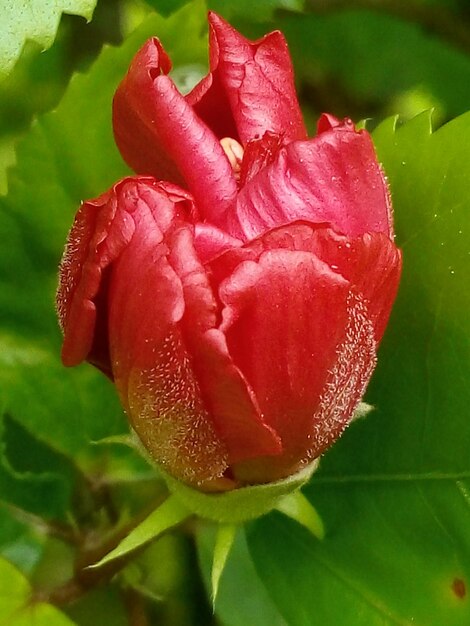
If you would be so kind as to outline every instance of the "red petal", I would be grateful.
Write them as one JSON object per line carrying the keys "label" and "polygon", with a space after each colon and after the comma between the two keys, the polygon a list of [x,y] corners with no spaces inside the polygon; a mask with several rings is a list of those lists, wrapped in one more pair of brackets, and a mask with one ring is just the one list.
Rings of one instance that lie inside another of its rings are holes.
{"label": "red petal", "polygon": [[367,132],[351,130],[347,125],[340,125],[323,132],[312,140],[293,142],[281,150],[276,161],[259,172],[239,193],[234,212],[228,216],[230,223],[227,228],[234,236],[248,240],[271,228],[299,220],[306,220],[317,223],[328,222],[338,231],[353,237],[369,232],[381,232],[392,237],[391,205],[386,180],[377,161],[372,142]]}
{"label": "red petal", "polygon": [[[97,321],[96,302],[103,280],[103,272],[110,262],[112,256],[111,249],[116,256],[127,244],[133,235],[134,227],[133,222],[125,220],[117,208],[116,191],[124,181],[95,200],[86,202],[80,207],[69,235],[59,272],[59,285],[57,295],[57,306],[60,323],[64,333],[64,341],[62,351],[62,359],[65,366],[73,366],[88,358],[109,375],[111,371],[107,338],[95,337],[95,324],[107,330],[107,320]],[[112,231],[106,250],[102,246]]]}
{"label": "red petal", "polygon": [[138,275],[134,271],[136,267],[128,264],[129,258],[124,257],[114,270],[109,299],[111,350],[116,385],[134,427],[153,458],[177,478],[192,483],[199,484],[220,477],[228,466],[225,446],[215,432],[213,421],[206,408],[179,325],[184,311],[184,298],[181,282],[163,254],[159,257],[153,244],[148,250],[142,234],[126,251],[132,256],[137,252],[134,248],[141,248],[141,254],[135,254]]}
{"label": "red petal", "polygon": [[277,454],[281,451],[280,442],[275,432],[263,422],[255,399],[243,375],[235,365],[229,353],[223,333],[216,329],[218,322],[218,305],[213,294],[206,271],[199,261],[194,249],[190,232],[181,230],[172,238],[170,261],[182,283],[185,303],[185,311],[183,319],[183,330],[186,344],[191,354],[192,364],[201,388],[203,396],[212,416],[216,431],[227,447],[230,464],[256,456]]}
{"label": "red petal", "polygon": [[113,102],[113,126],[116,143],[124,159],[135,172],[142,174],[150,174],[159,179],[172,181],[180,185],[184,183],[184,178],[172,158],[160,143],[158,131],[153,120],[154,116],[153,105],[153,79],[150,75],[151,71],[154,77],[160,74],[167,74],[171,67],[171,63],[160,41],[156,38],[151,38],[139,51],[134,58],[125,77],[120,84],[115,94]]}
{"label": "red petal", "polygon": [[[131,183],[121,188],[117,199],[118,207],[135,225],[134,235],[112,264],[107,303],[109,322],[110,354],[116,387],[134,427],[153,458],[177,478],[200,486],[221,476],[227,467],[227,455],[224,443],[216,433],[212,419],[205,404],[180,327],[185,310],[184,290],[179,276],[168,260],[169,250],[167,237],[184,222],[178,218],[178,208],[170,198],[175,196],[174,187],[169,194],[164,193],[164,186],[156,185],[152,187]],[[184,205],[186,199],[183,193],[181,199]]]}
{"label": "red petal", "polygon": [[205,218],[216,223],[236,194],[237,187],[230,164],[217,138],[194,112],[169,78],[161,74],[158,40],[150,40],[137,54],[125,78],[117,90],[114,101],[114,125],[117,144],[127,162],[138,173],[149,173],[158,178],[180,182],[184,180],[192,193],[200,211],[204,213]]}
{"label": "red petal", "polygon": [[[319,454],[338,437],[347,425],[371,375],[375,362],[376,342],[366,306],[353,286],[310,251],[316,248],[314,225],[294,225],[270,233],[242,249],[227,253],[211,265],[218,266],[217,276],[221,278],[224,263],[228,277],[221,283],[220,296],[224,306],[221,330],[226,334],[229,351],[256,394],[264,419],[282,437],[283,455],[237,464],[234,474],[241,480],[271,480],[287,475]],[[231,256],[239,258],[245,249],[253,259],[240,262],[233,270]],[[306,252],[295,249],[304,246]]]}
{"label": "red petal", "polygon": [[186,97],[187,101],[198,115],[212,130],[219,138],[230,137],[239,140],[238,130],[232,112],[230,103],[219,73],[217,70],[219,62],[219,49],[217,40],[214,30],[209,26],[209,57],[210,71],[193,89]]}
{"label": "red petal", "polygon": [[283,138],[279,135],[267,131],[262,138],[249,141],[246,146],[241,166],[239,183],[242,188],[261,171],[265,167],[275,161],[283,144]]}
{"label": "red petal", "polygon": [[194,245],[201,263],[205,264],[221,254],[225,251],[242,245],[241,241],[232,237],[225,232],[210,224],[206,223],[196,223],[194,237]]}
{"label": "red petal", "polygon": [[326,224],[313,224],[305,222],[298,222],[276,228],[253,240],[247,245],[230,250],[211,261],[211,269],[215,282],[221,283],[242,261],[257,260],[262,252],[276,248],[311,252],[328,265],[332,271],[347,279],[351,286],[367,306],[368,316],[375,329],[375,340],[379,343],[385,330],[397,292],[401,273],[401,252],[387,236],[380,233],[367,233],[361,237],[353,238],[338,234]]}
{"label": "red petal", "polygon": [[241,264],[230,278],[221,287],[221,298],[226,307],[224,311],[224,322],[221,328],[225,333],[230,352],[254,390],[265,419],[281,437],[283,448],[282,458],[274,458],[262,464],[264,473],[269,469],[268,479],[273,479],[292,472],[306,455],[312,417],[318,406],[328,371],[334,362],[337,348],[341,341],[347,321],[346,302],[349,284],[310,253],[276,250],[263,253],[258,262],[246,262]]}
{"label": "red petal", "polygon": [[218,138],[231,137],[239,141],[238,131],[233,117],[228,98],[223,86],[218,72],[214,70],[202,79],[185,98],[195,112],[211,129]]}
{"label": "red petal", "polygon": [[108,267],[121,255],[135,234],[135,222],[131,215],[142,201],[139,197],[146,198],[148,203],[154,204],[158,198],[158,210],[153,220],[159,226],[151,228],[148,236],[156,237],[158,233],[168,228],[177,214],[175,207],[182,207],[179,212],[183,215],[192,210],[190,196],[170,184],[157,184],[152,178],[141,177],[132,179],[126,178],[119,182],[108,192],[96,199],[86,202],[80,207],[71,230],[60,268],[57,304],[60,323],[64,333],[62,356],[65,365],[76,365],[86,359],[111,376],[108,341],[107,301],[109,276]]}
{"label": "red petal", "polygon": [[320,117],[317,124],[317,133],[318,135],[322,133],[333,129],[353,131],[355,130],[355,126],[351,119],[347,118],[340,120],[334,116],[327,113],[323,113]]}
{"label": "red petal", "polygon": [[369,317],[374,327],[376,342],[380,342],[386,327],[391,310],[398,288],[401,271],[401,253],[387,236],[381,233],[367,233],[361,237],[354,239],[345,237],[336,233],[331,229],[318,229],[315,234],[312,250],[334,270],[346,278],[361,296],[367,308]]}
{"label": "red petal", "polygon": [[[306,138],[306,132],[295,90],[292,66],[286,42],[282,34],[276,31],[255,42],[246,39],[219,16],[214,13],[209,13],[210,39],[211,80],[205,79],[188,98],[209,126],[228,131],[224,135],[240,139],[242,143],[263,135],[267,131],[283,135],[286,141]],[[230,127],[233,118],[238,133],[233,135]],[[231,117],[226,113],[229,106]],[[221,125],[220,114],[225,122]]]}

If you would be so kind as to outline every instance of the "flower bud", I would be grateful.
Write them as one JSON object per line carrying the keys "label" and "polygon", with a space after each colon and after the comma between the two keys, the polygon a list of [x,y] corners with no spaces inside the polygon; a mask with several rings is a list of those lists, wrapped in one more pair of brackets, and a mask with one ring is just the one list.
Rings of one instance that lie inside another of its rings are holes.
{"label": "flower bud", "polygon": [[210,72],[186,98],[181,95],[167,75],[171,63],[158,40],[150,40],[137,55],[115,96],[114,121],[117,144],[138,175],[118,182],[109,192],[81,206],[72,228],[60,271],[58,312],[64,334],[63,361],[68,366],[87,360],[112,378],[131,423],[153,459],[175,478],[206,492],[280,480],[303,470],[343,433],[363,395],[375,365],[377,347],[385,329],[399,281],[402,258],[394,243],[389,191],[367,131],[356,131],[352,122],[325,115],[319,121],[317,137],[307,139],[295,94],[290,61],[283,36],[277,32],[250,43],[219,17],[211,13]]}

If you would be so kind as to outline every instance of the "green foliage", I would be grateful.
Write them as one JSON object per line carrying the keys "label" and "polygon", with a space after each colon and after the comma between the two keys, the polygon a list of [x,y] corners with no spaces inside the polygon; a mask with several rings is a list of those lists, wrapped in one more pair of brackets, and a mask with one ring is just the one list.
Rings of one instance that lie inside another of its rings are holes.
{"label": "green foliage", "polygon": [[31,588],[26,578],[12,565],[6,560],[0,558],[0,624],[6,626],[73,626],[73,622],[56,608],[50,604],[34,599],[31,594]]}
{"label": "green foliage", "polygon": [[179,9],[186,4],[192,0],[146,0],[146,3],[150,6],[161,15],[168,16],[175,12]]}
{"label": "green foliage", "polygon": [[431,134],[429,115],[423,115],[399,128],[392,119],[385,122],[374,133],[378,154],[389,177],[394,201],[398,244],[403,248],[404,272],[399,297],[379,357],[379,365],[366,399],[378,410],[354,425],[326,456],[306,492],[324,520],[327,538],[320,543],[275,514],[254,524],[248,540],[257,570],[290,625],[341,625],[348,614],[348,626],[364,626],[402,624],[460,626],[470,621],[469,585],[470,577],[470,508],[470,431],[468,418],[470,362],[469,294],[470,257],[468,241],[470,200],[468,194],[470,170],[465,148],[470,140],[470,115],[465,115]]}
{"label": "green foliage", "polygon": [[215,609],[219,588],[221,578],[226,566],[238,529],[237,525],[227,524],[219,524],[213,553],[213,559],[211,575],[211,592],[213,609]]}
{"label": "green foliage", "polygon": [[0,0],[0,13],[2,17],[0,24],[0,77],[10,71],[14,64],[27,40],[34,41],[43,49],[50,47],[54,41],[61,16],[65,12],[91,19],[97,0]]}
{"label": "green foliage", "polygon": [[64,519],[69,508],[70,490],[70,468],[57,457],[52,451],[8,417],[4,415],[0,430],[4,444],[3,455],[0,466],[0,495],[3,501],[47,518]]}
{"label": "green foliage", "polygon": [[15,565],[24,573],[29,575],[34,569],[42,557],[43,553],[44,538],[32,522],[31,518],[28,519],[26,515],[22,522],[13,515],[19,511],[14,509],[8,504],[0,502],[0,551],[3,557]]}
{"label": "green foliage", "polygon": [[302,11],[304,4],[304,0],[259,0],[255,3],[250,0],[211,0],[207,3],[211,9],[221,14],[228,20],[233,20],[233,18],[242,17],[249,15],[251,20],[256,21],[268,20],[273,18],[274,12],[281,9],[293,11]]}

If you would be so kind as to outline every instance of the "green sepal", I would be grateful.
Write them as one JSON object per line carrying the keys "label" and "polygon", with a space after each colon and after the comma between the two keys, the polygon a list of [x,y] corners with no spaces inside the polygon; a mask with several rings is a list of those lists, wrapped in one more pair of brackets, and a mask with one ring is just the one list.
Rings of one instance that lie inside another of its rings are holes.
{"label": "green sepal", "polygon": [[[283,504],[287,496],[294,494],[307,482],[318,467],[319,462],[316,460],[295,474],[282,480],[266,484],[244,487],[225,492],[209,493],[198,491],[173,478],[160,469],[161,476],[166,482],[171,494],[166,501],[154,511],[122,540],[116,548],[90,567],[99,567],[110,561],[118,558],[146,544],[164,532],[193,515],[221,524],[214,554],[212,581],[214,600],[217,593],[218,584],[234,538],[236,526],[250,520],[261,516],[276,508],[283,507],[287,510],[287,505]],[[310,529],[321,527],[321,520],[315,524],[313,515],[308,516],[306,507],[298,505],[298,517],[292,516]]]}
{"label": "green sepal", "polygon": [[214,611],[220,580],[223,572],[237,532],[238,526],[233,524],[220,524],[217,529],[216,542],[215,541],[211,575],[212,597],[212,603]]}
{"label": "green sepal", "polygon": [[177,525],[192,515],[191,511],[184,506],[179,499],[171,495],[165,501],[137,526],[119,543],[117,547],[110,552],[98,562],[89,567],[94,568],[99,567],[112,560],[119,558],[128,553],[146,544],[160,535],[167,530]]}
{"label": "green sepal", "polygon": [[310,502],[299,490],[282,498],[277,504],[276,509],[299,523],[310,531],[313,535],[319,539],[323,539],[325,534],[323,522],[317,511]]}
{"label": "green sepal", "polygon": [[296,491],[309,480],[318,467],[318,458],[300,471],[284,479],[270,483],[238,488],[230,491],[213,493],[202,492],[182,483],[161,471],[162,476],[165,480],[169,489],[182,504],[199,517],[225,524],[241,524],[249,520],[257,518],[276,508],[279,501],[287,495]]}

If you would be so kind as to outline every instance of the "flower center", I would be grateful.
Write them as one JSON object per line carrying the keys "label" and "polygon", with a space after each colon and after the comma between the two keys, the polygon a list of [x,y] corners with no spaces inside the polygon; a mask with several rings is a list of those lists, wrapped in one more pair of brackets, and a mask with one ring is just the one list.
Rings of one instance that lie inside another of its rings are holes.
{"label": "flower center", "polygon": [[232,167],[233,172],[236,179],[238,181],[240,177],[241,164],[243,159],[244,154],[244,150],[241,144],[234,139],[230,137],[225,137],[220,140],[220,143]]}

